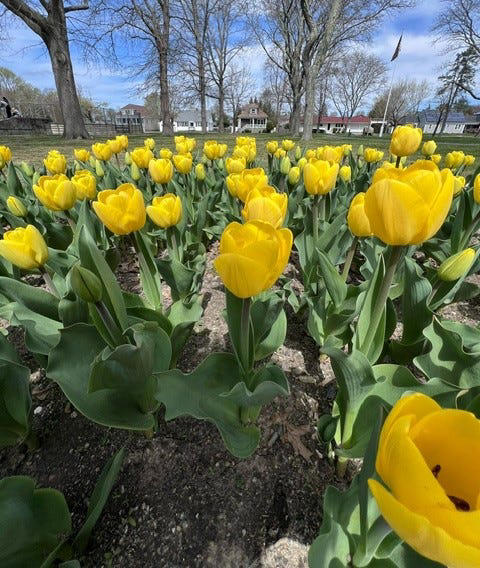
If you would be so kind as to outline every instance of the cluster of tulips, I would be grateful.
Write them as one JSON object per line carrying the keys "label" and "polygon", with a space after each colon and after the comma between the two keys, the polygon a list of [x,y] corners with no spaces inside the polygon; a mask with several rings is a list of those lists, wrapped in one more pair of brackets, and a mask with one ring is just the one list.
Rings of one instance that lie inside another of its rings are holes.
{"label": "cluster of tulips", "polygon": [[[480,288],[470,277],[480,266],[475,234],[480,227],[480,175],[473,156],[456,150],[441,157],[434,140],[422,141],[422,130],[407,125],[395,128],[388,152],[346,144],[305,149],[291,139],[267,141],[264,168],[258,159],[256,138],[239,136],[230,154],[227,145],[210,139],[199,149],[195,138],[175,136],[175,153],[148,138],[141,147],[130,149],[126,135],[74,151],[73,162],[56,150],[50,151],[38,171],[28,163],[15,164],[9,147],[0,146],[0,211],[5,229],[0,244],[0,316],[25,330],[26,346],[77,410],[100,425],[156,434],[159,406],[164,405],[166,421],[186,414],[215,424],[229,452],[244,458],[256,450],[261,436],[258,420],[262,407],[291,391],[284,371],[268,359],[285,341],[288,310],[296,312],[323,355],[329,357],[337,382],[337,395],[331,413],[321,416],[316,426],[319,441],[340,476],[345,476],[351,460],[361,458],[364,466],[344,493],[329,487],[324,500],[323,524],[309,554],[310,566],[400,567],[437,566],[472,568],[480,566],[480,546],[476,521],[480,489],[475,458],[480,441],[480,331],[475,327],[442,318],[442,307],[478,296]],[[220,247],[212,265],[225,287],[226,318],[232,352],[210,353],[190,375],[176,369],[178,358],[202,314],[202,284],[208,250],[218,239]],[[20,443],[35,445],[27,371],[18,358],[0,355],[13,380],[0,384],[0,447]],[[138,262],[141,293],[122,290],[117,277],[119,262],[128,253]],[[24,274],[39,273],[45,286],[35,286]],[[11,490],[0,483],[0,499]],[[44,558],[58,546],[59,535]]]}

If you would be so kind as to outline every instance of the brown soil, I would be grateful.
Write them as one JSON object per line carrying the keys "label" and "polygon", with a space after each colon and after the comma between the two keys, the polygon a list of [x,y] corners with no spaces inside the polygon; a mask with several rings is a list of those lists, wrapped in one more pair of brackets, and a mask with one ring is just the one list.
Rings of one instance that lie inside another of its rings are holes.
{"label": "brown soil", "polygon": [[[264,409],[260,418],[262,437],[260,446],[252,457],[242,460],[233,457],[225,449],[216,428],[209,423],[183,417],[167,424],[161,420],[159,430],[153,439],[122,431],[104,428],[90,422],[74,410],[56,385],[47,379],[23,346],[23,335],[18,329],[9,329],[9,336],[32,371],[33,424],[40,441],[39,449],[30,453],[25,447],[8,448],[0,453],[0,476],[25,474],[34,477],[40,486],[51,486],[63,491],[72,512],[75,528],[80,525],[85,516],[88,498],[101,468],[110,456],[124,444],[128,450],[121,473],[94,533],[81,566],[88,568],[114,567],[119,568],[188,568],[192,567],[251,568],[262,565],[259,560],[267,547],[284,536],[309,545],[318,532],[321,521],[322,498],[326,485],[335,481],[332,466],[322,453],[314,431],[317,416],[330,409],[335,393],[333,382],[323,382],[317,347],[305,331],[305,325],[290,311],[286,344],[271,358],[287,372],[292,392],[289,399],[279,399]],[[223,319],[224,293],[211,263],[215,250],[210,251],[203,289],[205,313],[188,343],[179,364],[183,371],[192,370],[211,350],[228,349],[227,329]],[[138,285],[137,269],[130,259],[120,266],[119,276],[125,288],[136,289]],[[270,565],[290,567],[304,564],[287,558]]]}

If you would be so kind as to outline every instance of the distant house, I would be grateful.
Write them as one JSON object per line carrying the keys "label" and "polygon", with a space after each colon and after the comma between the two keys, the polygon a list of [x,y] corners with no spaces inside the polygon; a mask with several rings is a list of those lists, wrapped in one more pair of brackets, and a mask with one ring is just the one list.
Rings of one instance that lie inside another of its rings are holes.
{"label": "distant house", "polygon": [[465,133],[480,134],[480,111],[474,113],[471,115],[467,115],[466,118]]}
{"label": "distant house", "polygon": [[147,114],[145,107],[142,105],[132,104],[128,104],[121,108],[115,115],[115,124],[120,127],[125,127],[125,130],[130,131],[144,131],[144,119]]}
{"label": "distant house", "polygon": [[[176,113],[173,120],[173,128],[174,132],[202,132],[201,115],[201,111],[194,109],[190,110],[183,110]],[[212,131],[214,126],[211,113],[207,112],[207,131]],[[163,131],[163,121],[158,121],[159,130]]]}
{"label": "distant house", "polygon": [[[315,133],[324,133],[331,134],[348,132],[353,135],[359,135],[370,132],[370,118],[363,115],[354,116],[349,119],[338,116],[321,116],[315,115],[313,118],[313,124],[312,131]],[[277,127],[278,131],[288,130],[289,124],[289,116],[283,116],[279,119]],[[300,117],[300,132],[303,132],[304,117]]]}
{"label": "distant house", "polygon": [[[442,119],[439,113],[435,111],[427,109],[427,110],[420,111],[415,115],[406,116],[401,122],[405,124],[412,124],[422,129],[425,134],[433,134],[436,128],[438,133],[440,131]],[[444,130],[443,131],[444,134],[463,134],[467,125],[468,121],[463,112],[452,112],[448,114]]]}
{"label": "distant house", "polygon": [[255,102],[251,102],[241,108],[237,118],[237,132],[244,132],[248,131],[252,132],[262,132],[266,130],[268,116],[261,108],[259,104]]}

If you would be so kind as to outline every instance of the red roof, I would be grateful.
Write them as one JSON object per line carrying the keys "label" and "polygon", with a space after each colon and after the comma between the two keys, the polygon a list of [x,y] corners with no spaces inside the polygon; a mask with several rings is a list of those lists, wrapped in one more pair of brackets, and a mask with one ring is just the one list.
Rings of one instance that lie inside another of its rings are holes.
{"label": "red roof", "polygon": [[122,107],[120,110],[133,110],[138,112],[142,115],[144,115],[146,112],[145,106],[141,105],[133,104],[126,104],[128,105]]}

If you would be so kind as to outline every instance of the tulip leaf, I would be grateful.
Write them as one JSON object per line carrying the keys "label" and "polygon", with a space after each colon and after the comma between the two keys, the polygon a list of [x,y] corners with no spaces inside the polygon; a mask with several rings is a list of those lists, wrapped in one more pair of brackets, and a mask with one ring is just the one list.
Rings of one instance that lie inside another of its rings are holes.
{"label": "tulip leaf", "polygon": [[23,187],[19,178],[16,171],[16,168],[12,161],[10,161],[7,171],[7,187],[9,195],[17,196],[21,198],[24,193]]}
{"label": "tulip leaf", "polygon": [[463,338],[459,333],[446,326],[438,319],[434,318],[433,323],[424,330],[424,336],[430,343],[431,347],[429,352],[415,358],[414,363],[429,379],[438,378],[447,384],[461,388],[470,388],[478,385],[478,379],[480,375],[480,355],[479,351],[472,353],[466,351]]}
{"label": "tulip leaf", "polygon": [[170,339],[172,351],[171,362],[171,367],[175,364],[179,356],[183,349],[188,338],[191,334],[195,324],[202,316],[203,310],[200,301],[197,299],[188,303],[181,301],[174,302],[170,307],[167,314],[168,320],[171,326]]}
{"label": "tulip leaf", "polygon": [[324,279],[328,293],[334,304],[336,309],[341,307],[347,295],[347,286],[337,269],[326,255],[319,249],[317,252],[320,272]]}
{"label": "tulip leaf", "polygon": [[58,383],[63,392],[77,410],[91,420],[105,426],[137,430],[149,430],[154,427],[155,422],[152,415],[141,411],[135,398],[123,390],[105,389],[90,393],[88,391],[92,363],[99,353],[107,346],[94,326],[82,323],[78,323],[62,330],[60,334],[60,340],[50,353],[47,370],[47,376]]}
{"label": "tulip leaf", "polygon": [[267,357],[272,354],[284,343],[287,330],[287,318],[284,310],[282,309],[273,323],[269,332],[266,337],[255,346],[254,351],[254,358],[256,362]]}
{"label": "tulip leaf", "polygon": [[162,298],[161,281],[160,276],[152,250],[152,244],[147,238],[145,234],[140,231],[136,231],[133,236],[138,258],[140,270],[140,279],[147,303],[152,309],[162,311]]}
{"label": "tulip leaf", "polygon": [[[28,368],[14,362],[7,360],[2,360],[0,363],[0,448],[22,442],[28,434],[30,429],[29,422],[29,418],[31,406],[31,399],[29,389],[30,372]],[[5,338],[1,341],[7,341]]]}
{"label": "tulip leaf", "polygon": [[122,466],[125,451],[122,447],[115,455],[111,457],[104,467],[96,483],[92,494],[89,503],[86,520],[74,540],[73,546],[77,552],[82,553],[87,545],[92,531],[101,514]]}
{"label": "tulip leaf", "polygon": [[186,298],[194,292],[193,285],[196,273],[195,271],[187,267],[175,258],[171,258],[169,259],[156,259],[155,261],[159,272],[167,284],[171,289],[172,299],[175,301]]}
{"label": "tulip leaf", "polygon": [[242,373],[235,356],[228,353],[212,353],[191,373],[185,374],[178,370],[171,370],[158,374],[157,399],[166,406],[165,419],[171,420],[180,416],[187,415],[213,422],[217,427],[228,450],[237,457],[247,457],[252,454],[258,444],[260,434],[258,428],[253,425],[245,425],[240,421],[241,408],[236,404],[224,396],[242,381]]}
{"label": "tulip leaf", "polygon": [[17,476],[4,478],[0,482],[0,565],[4,568],[16,568],[37,567],[43,564],[53,551],[57,550],[62,544],[71,531],[71,517],[64,496],[59,492],[53,489],[36,489],[34,481],[28,477]]}
{"label": "tulip leaf", "polygon": [[283,344],[286,334],[287,322],[285,313],[282,308],[284,303],[281,297],[272,292],[268,292],[261,295],[255,299],[251,307],[250,315],[253,328],[253,339],[254,359],[258,361],[268,356],[274,352]]}
{"label": "tulip leaf", "polygon": [[82,227],[80,230],[78,245],[80,258],[82,266],[90,270],[97,275],[102,284],[103,291],[102,300],[122,330],[127,327],[127,313],[121,289],[115,277],[108,264],[93,240],[87,229]]}
{"label": "tulip leaf", "polygon": [[10,302],[17,302],[32,311],[46,318],[59,321],[58,309],[59,299],[50,293],[40,288],[6,277],[0,277],[0,294],[3,294]]}

